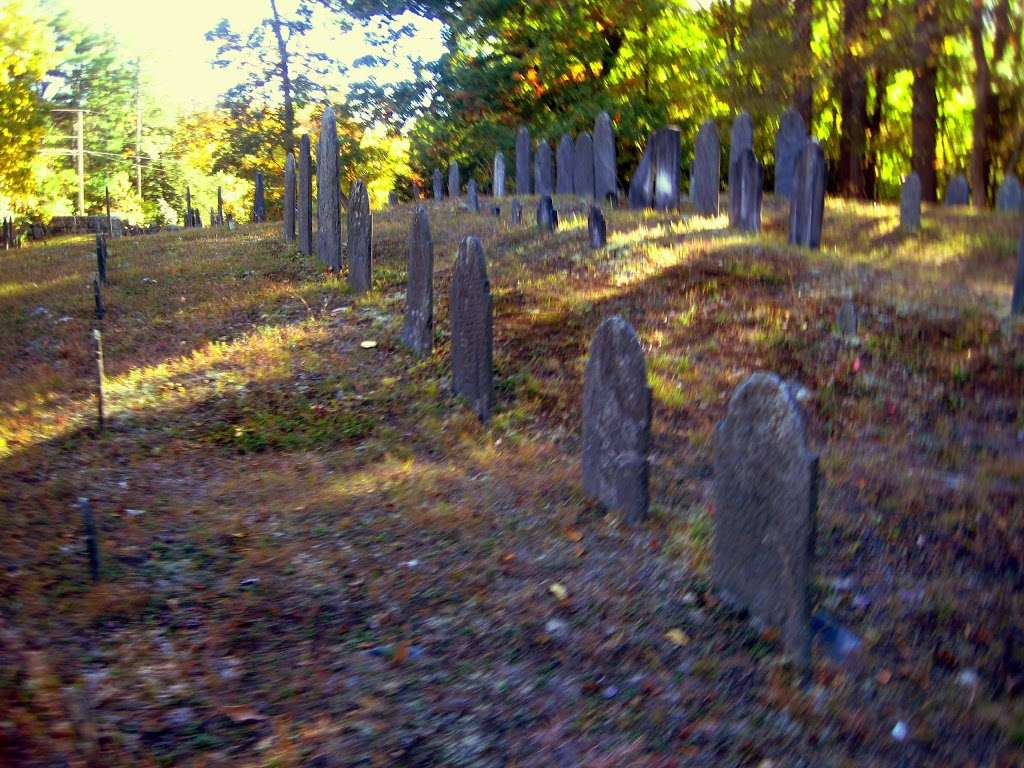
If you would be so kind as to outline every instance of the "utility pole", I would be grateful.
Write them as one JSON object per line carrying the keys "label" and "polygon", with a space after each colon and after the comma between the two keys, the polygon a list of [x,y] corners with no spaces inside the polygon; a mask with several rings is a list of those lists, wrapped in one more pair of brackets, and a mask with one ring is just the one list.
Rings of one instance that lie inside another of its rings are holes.
{"label": "utility pole", "polygon": [[78,215],[84,216],[84,110],[77,110],[77,121],[76,125],[77,145],[77,162],[78,184]]}
{"label": "utility pole", "polygon": [[142,119],[140,91],[141,69],[141,62],[137,58],[136,95],[136,150],[135,154],[136,166],[136,180],[137,194],[141,201],[142,195],[141,146]]}

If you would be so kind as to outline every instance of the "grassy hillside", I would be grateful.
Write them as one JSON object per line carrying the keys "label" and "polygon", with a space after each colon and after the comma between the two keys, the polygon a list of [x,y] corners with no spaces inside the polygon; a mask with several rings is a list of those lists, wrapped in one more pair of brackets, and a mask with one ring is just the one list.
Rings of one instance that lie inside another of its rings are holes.
{"label": "grassy hillside", "polygon": [[[726,220],[612,210],[607,250],[589,251],[583,205],[561,201],[561,231],[547,235],[481,214],[428,203],[435,246],[435,355],[418,362],[399,344],[410,207],[374,213],[374,292],[355,298],[340,280],[280,242],[276,224],[112,240],[104,331],[109,430],[95,434],[90,241],[72,240],[0,254],[0,565],[0,760],[27,765],[574,765],[1010,765],[1024,759],[1024,351],[1021,332],[1006,321],[1021,221],[994,214],[929,209],[921,234],[899,233],[896,208],[828,200],[820,254],[785,245],[785,205],[767,198],[761,237],[731,233]],[[710,481],[713,430],[736,383],[763,368],[804,385],[812,445],[822,455],[815,610],[831,617],[816,646],[813,678],[804,686],[784,663],[773,632],[758,633],[716,601],[706,577],[714,512]],[[655,402],[651,522],[633,531],[587,502],[579,487],[580,407],[587,345],[600,320],[617,312],[631,321],[644,344]],[[447,293],[457,243],[469,233],[483,240],[493,293],[497,411],[484,428],[449,392]],[[89,582],[77,498],[90,498],[98,525],[103,578]],[[861,311],[859,340],[836,336],[835,315],[846,297]],[[835,624],[860,637],[860,653],[836,658]],[[908,726],[905,741],[890,735],[899,721]]]}

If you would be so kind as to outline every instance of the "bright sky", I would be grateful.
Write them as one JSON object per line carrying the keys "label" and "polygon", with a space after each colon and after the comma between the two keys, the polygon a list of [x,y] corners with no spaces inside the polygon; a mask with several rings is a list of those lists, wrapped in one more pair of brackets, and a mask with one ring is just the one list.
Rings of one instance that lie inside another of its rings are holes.
{"label": "bright sky", "polygon": [[[220,94],[236,81],[237,73],[210,66],[216,47],[205,40],[205,33],[225,17],[230,21],[233,30],[245,36],[260,20],[270,15],[270,0],[177,0],[158,2],[151,0],[63,0],[72,14],[92,28],[109,30],[123,45],[126,56],[141,58],[144,80],[155,94],[166,95],[168,106],[199,107],[213,106]],[[443,53],[440,24],[410,16],[401,20],[414,22],[418,33],[401,44],[401,57],[389,68],[373,71],[379,82],[402,78],[410,73],[405,54],[431,62]],[[325,51],[349,66],[357,59],[373,52],[359,27],[345,34],[327,22],[326,14],[320,14],[320,24],[307,36],[313,49]],[[278,0],[278,11],[286,17],[295,8],[296,0]],[[352,74],[354,80],[367,79],[367,70],[361,69]]]}

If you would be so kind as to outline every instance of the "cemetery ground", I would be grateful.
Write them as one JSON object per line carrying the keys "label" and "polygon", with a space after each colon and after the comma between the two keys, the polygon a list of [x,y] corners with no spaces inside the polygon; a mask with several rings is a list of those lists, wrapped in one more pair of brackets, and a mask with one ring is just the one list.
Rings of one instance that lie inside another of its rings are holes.
{"label": "cemetery ground", "polygon": [[[729,232],[726,218],[608,210],[608,247],[588,250],[585,205],[559,198],[559,231],[539,234],[528,201],[522,227],[485,215],[460,211],[456,202],[428,203],[435,253],[435,353],[419,362],[400,343],[411,205],[374,213],[374,290],[362,296],[281,241],[276,223],[111,240],[104,331],[108,429],[95,430],[91,241],[82,238],[26,248],[0,258],[0,489],[3,541],[0,551],[0,763],[17,765],[518,766],[1010,766],[1024,760],[1024,342],[1006,321],[1020,222],[997,214],[928,207],[920,234],[899,233],[897,208],[828,200],[821,253],[787,246],[785,202],[766,198],[762,237]],[[716,600],[707,577],[714,512],[711,489],[713,435],[733,388],[754,370],[770,370],[803,386],[811,447],[822,457],[813,604],[818,632],[809,680],[785,664],[776,632],[758,630]],[[582,375],[590,338],[602,318],[618,313],[633,323],[643,343],[654,400],[651,519],[634,528],[594,507],[580,489]],[[458,241],[470,233],[483,240],[494,299],[496,412],[486,427],[449,393],[447,292]],[[100,580],[90,581],[78,498],[94,509],[101,560]],[[859,308],[860,331],[852,341],[836,334],[836,313],[847,297]]]}

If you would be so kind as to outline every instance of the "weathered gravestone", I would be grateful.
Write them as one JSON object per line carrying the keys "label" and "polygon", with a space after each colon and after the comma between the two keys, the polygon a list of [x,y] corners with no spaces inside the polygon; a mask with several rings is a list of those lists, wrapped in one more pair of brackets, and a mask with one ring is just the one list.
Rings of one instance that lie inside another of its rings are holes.
{"label": "weathered gravestone", "polygon": [[858,317],[856,307],[851,300],[846,300],[841,305],[837,315],[837,328],[840,335],[846,337],[853,337],[857,335],[858,325]]}
{"label": "weathered gravestone", "polygon": [[654,180],[652,154],[655,134],[652,132],[645,147],[642,157],[630,181],[628,202],[631,209],[645,209],[654,205]]}
{"label": "weathered gravestone", "polygon": [[192,227],[192,205],[190,187],[186,186],[186,208],[184,222],[184,226],[188,228]]}
{"label": "weathered gravestone", "polygon": [[1024,232],[1022,232],[1018,250],[1018,261],[1011,303],[1011,315],[1018,316],[1024,313]]}
{"label": "weathered gravestone", "polygon": [[1006,175],[999,187],[996,198],[996,211],[1011,213],[1024,213],[1024,190],[1017,176],[1011,172]]}
{"label": "weathered gravestone", "polygon": [[577,197],[594,198],[594,167],[593,140],[589,133],[584,132],[577,136],[574,148],[574,192]]}
{"label": "weathered gravestone", "polygon": [[448,180],[448,195],[452,198],[459,198],[461,195],[461,183],[460,168],[457,161],[449,165]]}
{"label": "weathered gravestone", "polygon": [[505,177],[506,173],[505,164],[505,160],[503,152],[499,151],[495,153],[493,164],[493,172],[492,193],[495,198],[499,198],[505,196]]}
{"label": "weathered gravestone", "polygon": [[817,141],[812,140],[807,142],[798,162],[795,174],[793,194],[790,200],[789,229],[789,243],[815,249],[820,247],[823,218],[826,174],[824,153]]}
{"label": "weathered gravestone", "polygon": [[435,168],[433,174],[433,196],[435,200],[443,200],[444,196],[443,181],[443,177],[439,168]]}
{"label": "weathered gravestone", "polygon": [[761,163],[756,158],[752,149],[747,147],[738,155],[729,173],[730,195],[730,225],[744,231],[756,233],[760,231],[763,187],[763,172]]}
{"label": "weathered gravestone", "polygon": [[753,149],[753,123],[750,115],[745,111],[737,115],[732,124],[730,134],[730,147],[727,183],[730,190],[732,189],[733,169],[744,150]]}
{"label": "weathered gravestone", "polygon": [[796,166],[804,147],[808,140],[807,130],[803,119],[799,112],[789,108],[781,117],[780,124],[775,141],[775,178],[774,191],[777,196],[789,198],[793,192]]}
{"label": "weathered gravestone", "polygon": [[628,523],[637,523],[646,518],[649,504],[649,453],[651,445],[651,392],[647,384],[646,364],[639,340],[633,328],[622,317],[614,316],[603,321],[597,330],[591,343],[585,371],[583,406],[582,484],[584,492],[610,510],[621,514]]}
{"label": "weathered gravestone", "polygon": [[222,188],[218,185],[217,192],[217,216],[216,221],[219,226],[223,226],[224,222],[223,209]]}
{"label": "weathered gravestone", "polygon": [[201,215],[198,209],[193,210],[193,223],[194,227],[198,228],[202,228],[202,224]]}
{"label": "weathered gravestone", "polygon": [[550,195],[554,194],[552,151],[548,140],[543,140],[537,143],[534,158],[534,192],[538,195]]}
{"label": "weathered gravestone", "polygon": [[468,210],[474,213],[479,213],[479,200],[477,186],[475,180],[471,178],[467,186],[467,204]]}
{"label": "weathered gravestone", "polygon": [[433,268],[433,252],[431,231],[426,209],[421,205],[415,209],[409,240],[409,247],[405,321],[402,333],[402,342],[419,357],[427,356],[432,352],[433,332],[433,288],[432,284]]}
{"label": "weathered gravestone", "polygon": [[501,208],[497,205],[492,205],[491,212],[494,217],[500,217],[501,212]]}
{"label": "weathered gravestone", "polygon": [[310,140],[308,134],[304,134],[300,140],[298,186],[298,233],[299,249],[301,253],[308,256],[312,254],[312,185]]}
{"label": "weathered gravestone", "polygon": [[970,192],[968,182],[964,174],[960,173],[953,177],[948,184],[944,201],[944,205],[953,207],[969,205],[969,196]]}
{"label": "weathered gravestone", "polygon": [[253,214],[253,221],[258,223],[266,221],[265,192],[265,184],[264,177],[262,172],[256,172]]}
{"label": "weathered gravestone", "polygon": [[656,210],[663,211],[678,208],[680,201],[680,133],[678,129],[670,127],[664,127],[654,131],[651,158],[653,177],[653,205]]}
{"label": "weathered gravestone", "polygon": [[561,195],[569,195],[573,194],[574,183],[573,179],[574,171],[574,143],[572,137],[569,133],[564,133],[558,144],[556,156],[556,194]]}
{"label": "weathered gravestone", "polygon": [[588,232],[589,244],[591,248],[596,249],[602,248],[606,245],[607,235],[606,222],[602,211],[600,207],[595,205],[591,205],[588,217]]}
{"label": "weathered gravestone", "polygon": [[603,201],[616,198],[618,191],[616,157],[615,137],[610,117],[607,112],[602,111],[596,116],[593,133],[594,155],[595,196],[598,200]]}
{"label": "weathered gravestone", "polygon": [[398,206],[399,202],[398,195],[396,191],[393,190],[388,192],[388,205],[393,208]]}
{"label": "weathered gravestone", "polygon": [[692,169],[690,200],[700,216],[717,216],[719,212],[720,160],[720,142],[717,126],[713,120],[708,119],[700,127],[695,142],[695,154]]}
{"label": "weathered gravestone", "polygon": [[369,207],[369,200],[366,185],[361,179],[352,183],[348,203],[347,238],[347,249],[349,268],[348,282],[351,288],[358,294],[370,290],[372,286],[372,218]]}
{"label": "weathered gravestone", "polygon": [[338,155],[338,141],[334,111],[332,107],[328,107],[323,113],[317,151],[317,185],[318,189],[317,202],[318,213],[317,218],[316,252],[319,259],[331,269],[340,269],[342,264],[340,208],[340,189]]}
{"label": "weathered gravestone", "polygon": [[454,268],[450,292],[450,302],[452,385],[453,391],[467,400],[473,410],[483,422],[489,419],[494,403],[492,348],[492,301],[483,248],[477,237],[469,236],[462,241]]}
{"label": "weathered gravestone", "polygon": [[558,225],[557,212],[554,208],[551,196],[545,195],[539,200],[537,208],[537,220],[538,228],[543,231],[551,232],[556,230]]}
{"label": "weathered gravestone", "polygon": [[516,194],[521,196],[531,194],[531,175],[532,171],[531,152],[531,139],[529,131],[525,126],[519,126],[516,137]]}
{"label": "weathered gravestone", "polygon": [[809,666],[811,641],[809,599],[817,501],[817,458],[806,448],[803,415],[788,386],[772,373],[755,373],[745,380],[732,395],[725,418],[716,429],[714,455],[715,518],[712,551],[712,578],[725,601],[748,611],[755,620],[779,630],[786,648],[801,668]]}
{"label": "weathered gravestone", "polygon": [[517,199],[513,199],[511,207],[511,224],[522,224],[522,203]]}
{"label": "weathered gravestone", "polygon": [[283,236],[285,242],[295,242],[295,199],[296,185],[294,156],[289,152],[286,158],[284,178],[283,219]]}
{"label": "weathered gravestone", "polygon": [[902,229],[909,231],[915,231],[920,228],[921,220],[921,210],[922,188],[920,179],[917,173],[913,171],[904,179],[900,192],[900,225]]}

